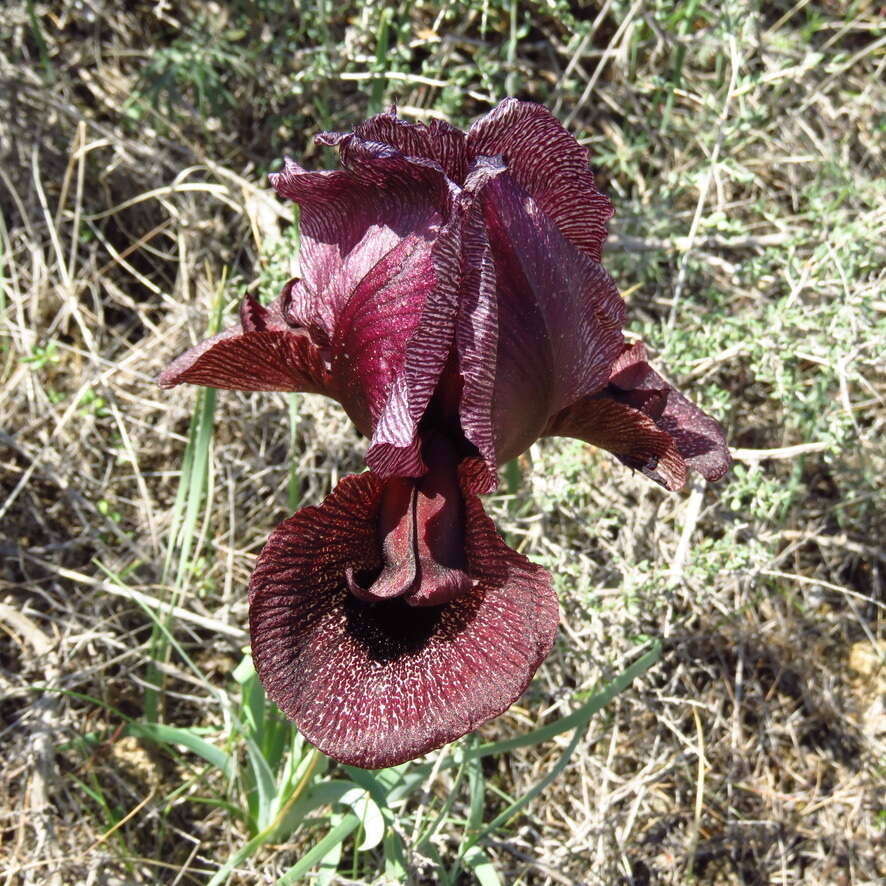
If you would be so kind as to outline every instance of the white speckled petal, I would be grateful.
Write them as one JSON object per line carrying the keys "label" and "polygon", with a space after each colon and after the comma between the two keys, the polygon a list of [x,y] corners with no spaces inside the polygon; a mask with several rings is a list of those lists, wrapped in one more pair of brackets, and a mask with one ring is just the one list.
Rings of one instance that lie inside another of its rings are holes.
{"label": "white speckled petal", "polygon": [[467,562],[474,584],[471,591],[440,607],[412,607],[400,599],[373,604],[361,602],[348,591],[348,576],[371,576],[381,568],[381,554],[375,527],[383,483],[369,473],[345,478],[321,506],[305,508],[275,529],[260,557],[250,585],[250,617],[253,658],[260,678],[268,693],[310,741],[335,760],[369,769],[397,765],[456,739],[506,710],[522,693],[554,642],[559,609],[547,573],[505,545],[474,495],[465,494]]}

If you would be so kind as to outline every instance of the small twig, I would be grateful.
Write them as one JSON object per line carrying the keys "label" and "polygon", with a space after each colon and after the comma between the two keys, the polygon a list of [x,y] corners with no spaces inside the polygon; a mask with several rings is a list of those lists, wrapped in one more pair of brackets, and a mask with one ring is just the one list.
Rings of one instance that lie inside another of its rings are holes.
{"label": "small twig", "polygon": [[781,530],[780,535],[784,538],[804,542],[811,542],[823,546],[838,547],[855,554],[862,556],[874,558],[886,563],[886,549],[864,544],[850,539],[844,534],[837,536],[832,536],[812,534],[795,530]]}
{"label": "small twig", "polygon": [[557,97],[552,110],[555,115],[559,114],[563,101],[562,91],[564,85],[581,59],[582,55],[593,38],[602,22],[608,14],[613,0],[606,0],[590,27],[573,54],[565,69],[559,77],[553,91]]}
{"label": "small twig", "polygon": [[[614,718],[606,762],[603,767],[603,775],[599,790],[598,814],[600,823],[603,823],[610,808],[609,789],[609,781],[613,771],[613,766],[615,758],[619,733],[619,725],[618,712]],[[599,827],[595,859],[595,866],[600,867],[605,859],[605,846],[604,842],[605,828]]]}
{"label": "small twig", "polygon": [[[32,705],[33,719],[30,740],[31,758],[33,762],[28,803],[34,836],[34,856],[46,855],[56,867],[45,881],[48,886],[62,886],[58,866],[62,852],[57,843],[55,828],[57,813],[50,798],[51,787],[58,777],[55,750],[55,741],[58,731],[58,696],[52,692],[46,692]],[[57,686],[61,671],[58,651],[52,648],[43,657],[44,680],[47,686]]]}
{"label": "small twig", "polygon": [[8,630],[14,637],[18,635],[29,642],[38,656],[42,658],[49,653],[53,644],[49,637],[28,616],[9,605],[0,603],[0,622],[4,622],[8,626]]}
{"label": "small twig", "polygon": [[886,46],[886,34],[877,40],[865,46],[846,61],[834,68],[816,90],[812,91],[795,112],[799,117],[817,98],[823,94],[830,85],[860,60]]}
{"label": "small twig", "polygon": [[824,451],[831,448],[833,444],[826,440],[769,449],[749,449],[739,448],[729,450],[734,460],[747,463],[754,463],[767,460],[789,459],[816,452]]}
{"label": "small twig", "polygon": [[[82,220],[88,222],[94,222],[119,213],[126,209],[146,201],[188,192],[207,193],[216,197],[240,215],[243,210],[242,206],[231,199],[229,190],[226,185],[210,183],[182,181],[183,175],[200,169],[200,167],[191,167],[181,173],[174,184],[160,187],[147,191],[100,212],[83,215]],[[172,208],[167,202],[166,207]]]}
{"label": "small twig", "polygon": [[761,569],[758,574],[771,577],[787,579],[802,584],[815,585],[838,592],[886,611],[886,604],[880,602],[861,593],[819,578],[805,576],[774,570]]}
{"label": "small twig", "polygon": [[692,711],[696,725],[698,745],[698,772],[696,790],[694,817],[690,832],[689,844],[687,850],[688,861],[687,866],[687,876],[692,877],[695,853],[697,848],[704,797],[705,771],[704,742],[702,725],[697,707],[693,706]]}
{"label": "small twig", "polygon": [[699,196],[688,235],[690,243],[683,255],[679,268],[667,324],[668,329],[673,329],[682,292],[687,276],[689,258],[707,200],[709,190],[719,159],[719,155],[725,138],[727,121],[737,84],[739,68],[741,63],[735,37],[731,35],[729,39],[731,63],[730,80],[718,123],[717,138],[710,158],[710,162],[699,190]]}
{"label": "small twig", "polygon": [[170,607],[164,601],[137,590],[94,578],[85,574],[68,569],[25,553],[27,558],[49,570],[60,577],[96,588],[112,595],[133,601],[150,609],[162,610],[177,619],[189,622],[199,627],[229,636],[241,642],[248,638],[245,630],[211,617],[203,616],[178,606]]}
{"label": "small twig", "polygon": [[104,842],[138,813],[153,797],[156,791],[156,787],[152,787],[148,795],[142,800],[129,812],[109,829],[102,834],[90,847],[82,852],[77,860],[81,860],[89,855],[99,846]]}
{"label": "small twig", "polygon": [[670,572],[670,583],[674,585],[680,582],[690,547],[692,537],[700,515],[706,483],[704,479],[695,473],[691,480],[691,492],[685,510],[685,520],[682,533],[677,546]]}
{"label": "small twig", "polygon": [[[566,128],[570,127],[577,113],[584,105],[592,93],[594,88],[610,57],[604,53],[584,89],[580,98],[566,118],[563,124]],[[643,4],[641,0],[636,0],[627,13],[610,42],[610,46],[617,45],[630,25]]]}
{"label": "small twig", "polygon": [[[385,71],[387,72],[342,72],[339,76],[342,80],[361,81],[372,80],[380,78],[414,84],[439,88],[443,88],[451,85],[449,81],[432,78],[407,72]],[[464,93],[475,100],[493,105],[495,101],[494,97],[472,90],[465,90]]]}
{"label": "small twig", "polygon": [[763,248],[784,245],[794,239],[790,233],[774,232],[755,236],[727,237],[719,235],[713,235],[694,240],[688,236],[670,238],[638,237],[616,233],[610,234],[606,242],[607,247],[632,252],[671,250],[679,252],[686,252],[691,249],[717,249],[734,250]]}

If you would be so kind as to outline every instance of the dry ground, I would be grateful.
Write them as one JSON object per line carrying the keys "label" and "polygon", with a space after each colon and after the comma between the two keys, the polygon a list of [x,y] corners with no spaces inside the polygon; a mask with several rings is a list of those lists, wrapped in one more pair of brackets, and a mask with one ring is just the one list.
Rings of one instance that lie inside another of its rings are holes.
{"label": "dry ground", "polygon": [[[245,640],[245,582],[268,531],[287,514],[291,459],[302,503],[317,503],[344,473],[361,470],[362,443],[334,403],[300,397],[294,443],[283,395],[218,395],[207,493],[186,575],[175,583],[164,563],[195,390],[159,391],[152,380],[173,354],[202,336],[219,297],[229,309],[245,290],[268,293],[289,273],[288,209],[271,197],[263,176],[282,151],[323,164],[309,138],[326,124],[344,128],[395,95],[407,114],[442,114],[462,124],[508,92],[545,101],[584,139],[619,210],[607,262],[628,297],[633,329],[649,338],[677,382],[725,421],[739,461],[724,483],[670,496],[585,448],[557,440],[533,448],[519,488],[489,504],[513,542],[554,572],[565,612],[559,643],[522,703],[482,730],[488,740],[518,735],[564,712],[623,668],[646,637],[661,637],[662,660],[596,717],[565,771],[516,818],[482,844],[503,884],[876,884],[886,880],[883,533],[884,332],[884,27],[877,4],[476,3],[391,5],[385,31],[379,6],[63,2],[6,4],[0,48],[0,724],[6,766],[0,778],[0,871],[6,884],[204,883],[249,836],[230,811],[198,800],[230,790],[221,776],[190,782],[194,759],[122,733],[127,718],[144,719],[148,684],[162,682],[160,718],[222,742]],[[555,740],[486,760],[486,821],[543,777],[563,749]],[[240,864],[230,883],[273,883],[324,830],[260,849]],[[442,769],[401,810],[404,835],[452,789],[452,773]],[[334,882],[385,882],[381,847],[345,864]],[[174,647],[151,669],[154,621],[175,595]],[[435,849],[449,861],[469,811],[458,791]],[[432,860],[416,851],[408,859],[408,882],[435,883]]]}

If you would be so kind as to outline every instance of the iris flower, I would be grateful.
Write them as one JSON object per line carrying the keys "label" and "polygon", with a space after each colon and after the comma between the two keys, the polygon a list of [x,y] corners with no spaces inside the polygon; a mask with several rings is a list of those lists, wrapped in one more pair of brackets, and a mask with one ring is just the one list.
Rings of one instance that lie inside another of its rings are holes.
{"label": "iris flower", "polygon": [[367,768],[395,765],[450,742],[505,711],[523,692],[554,643],[559,607],[547,572],[504,544],[477,496],[496,490],[498,468],[544,436],[573,436],[606,450],[669,489],[680,489],[690,468],[714,481],[728,469],[729,457],[720,425],[689,402],[649,366],[643,344],[627,345],[623,337],[624,303],[600,259],[613,206],[596,188],[584,148],[541,106],[508,98],[464,132],[440,121],[409,124],[390,111],[363,122],[351,133],[323,133],[317,142],[338,149],[340,169],[308,172],[290,159],[270,181],[278,193],[300,205],[301,274],[267,307],[247,296],[237,325],[178,356],[159,379],[165,388],[184,382],[234,390],[310,392],[336,399],[368,441],[367,472],[344,478],[321,505],[302,509],[275,529],[258,559],[249,590],[252,653],[258,674],[269,695],[313,744],[338,761]]}

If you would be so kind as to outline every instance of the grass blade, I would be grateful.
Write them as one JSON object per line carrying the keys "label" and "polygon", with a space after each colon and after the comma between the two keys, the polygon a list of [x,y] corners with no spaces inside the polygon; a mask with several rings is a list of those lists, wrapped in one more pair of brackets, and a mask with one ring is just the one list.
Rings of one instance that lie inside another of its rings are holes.
{"label": "grass blade", "polygon": [[[307,874],[314,865],[322,861],[332,849],[343,842],[360,824],[360,820],[354,813],[349,813],[322,839],[276,882],[275,886],[287,886],[296,882]],[[213,882],[208,886],[214,886]]]}
{"label": "grass blade", "polygon": [[475,846],[464,854],[464,864],[472,871],[480,886],[502,886],[502,882],[499,877],[490,859],[482,850]]}
{"label": "grass blade", "polygon": [[[584,725],[600,710],[608,704],[629,685],[659,660],[661,655],[661,643],[656,640],[651,650],[627,668],[609,683],[606,687],[569,715],[524,735],[498,742],[485,744],[462,752],[461,760],[466,761],[504,752],[541,743],[571,729]],[[457,764],[453,761],[450,765]]]}
{"label": "grass blade", "polygon": [[206,741],[187,729],[169,726],[164,724],[131,722],[126,727],[124,734],[138,738],[148,739],[157,743],[172,745],[182,745],[222,772],[227,779],[233,778],[233,761],[228,754],[216,746]]}

